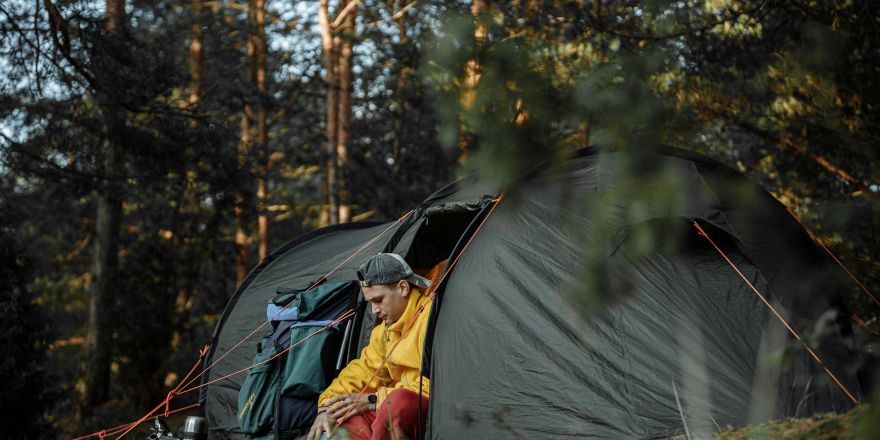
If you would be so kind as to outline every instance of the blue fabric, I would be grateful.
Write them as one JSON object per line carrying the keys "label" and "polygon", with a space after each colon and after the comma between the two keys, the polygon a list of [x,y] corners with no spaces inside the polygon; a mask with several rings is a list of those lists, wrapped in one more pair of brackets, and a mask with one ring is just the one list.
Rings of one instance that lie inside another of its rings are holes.
{"label": "blue fabric", "polygon": [[274,321],[292,321],[297,319],[299,313],[298,308],[294,306],[283,308],[270,302],[267,306],[267,319]]}

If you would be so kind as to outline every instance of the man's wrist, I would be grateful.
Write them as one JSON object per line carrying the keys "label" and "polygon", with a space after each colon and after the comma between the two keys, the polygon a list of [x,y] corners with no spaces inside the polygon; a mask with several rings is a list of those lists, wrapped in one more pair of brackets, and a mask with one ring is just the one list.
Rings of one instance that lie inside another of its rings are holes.
{"label": "man's wrist", "polygon": [[376,394],[372,393],[371,393],[367,395],[367,401],[369,405],[369,410],[375,412],[376,410],[376,406],[377,398]]}

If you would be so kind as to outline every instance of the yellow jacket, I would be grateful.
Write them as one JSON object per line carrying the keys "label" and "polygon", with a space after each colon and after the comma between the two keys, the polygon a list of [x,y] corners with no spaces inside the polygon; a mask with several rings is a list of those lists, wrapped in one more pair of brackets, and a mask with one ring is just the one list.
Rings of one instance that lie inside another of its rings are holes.
{"label": "yellow jacket", "polygon": [[[365,392],[377,394],[377,408],[391,391],[398,388],[404,388],[415,392],[419,392],[419,383],[422,349],[424,345],[425,329],[432,304],[428,303],[419,315],[417,310],[429,299],[418,289],[414,288],[410,294],[406,309],[399,320],[389,326],[384,322],[374,328],[371,335],[369,344],[362,350],[361,356],[348,364],[320,396],[318,401],[321,406],[326,400],[341,394],[360,392],[377,369],[381,370],[366,387]],[[428,378],[422,377],[422,395],[428,397],[430,385]],[[401,334],[412,319],[416,321],[406,335]],[[389,360],[382,365],[392,347],[394,349]],[[399,339],[400,343],[394,348]]]}

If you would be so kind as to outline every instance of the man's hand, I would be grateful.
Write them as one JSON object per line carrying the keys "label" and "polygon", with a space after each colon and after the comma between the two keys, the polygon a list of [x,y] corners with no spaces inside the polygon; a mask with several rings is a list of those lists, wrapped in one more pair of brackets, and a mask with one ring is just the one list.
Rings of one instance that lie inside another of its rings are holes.
{"label": "man's hand", "polygon": [[369,410],[368,394],[348,393],[331,398],[325,401],[320,408],[320,412],[316,418],[305,440],[320,440],[322,433],[327,433],[327,437],[331,439],[333,430],[337,425],[341,425],[344,421],[353,416]]}
{"label": "man's hand", "polygon": [[329,439],[332,432],[331,428],[337,425],[336,419],[326,411],[325,411],[318,414],[306,438],[308,440],[320,440],[322,433],[326,432]]}
{"label": "man's hand", "polygon": [[341,424],[351,417],[369,410],[368,394],[362,393],[348,393],[331,398],[324,403],[328,413],[336,419],[338,424]]}

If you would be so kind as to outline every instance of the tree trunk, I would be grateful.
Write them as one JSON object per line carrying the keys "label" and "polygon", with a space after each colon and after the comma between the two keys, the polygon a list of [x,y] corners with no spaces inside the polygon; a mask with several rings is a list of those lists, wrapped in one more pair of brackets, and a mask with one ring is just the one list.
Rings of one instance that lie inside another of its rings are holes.
{"label": "tree trunk", "polygon": [[[338,109],[339,85],[337,79],[338,75],[338,45],[333,31],[329,13],[329,0],[320,0],[319,7],[319,22],[321,27],[322,47],[326,78],[326,138],[325,152],[327,156],[326,163],[325,181],[327,220],[329,224],[335,224],[339,222],[338,211],[338,166],[337,161]],[[340,2],[340,9],[345,4],[344,0]]]}
{"label": "tree trunk", "polygon": [[[181,249],[193,246],[193,240],[198,234],[198,223],[197,218],[199,211],[198,180],[198,163],[196,163],[196,139],[194,135],[185,149],[185,187],[180,206],[175,212],[174,244]],[[190,41],[188,53],[188,66],[191,77],[189,94],[185,106],[192,116],[189,123],[192,128],[196,128],[201,124],[196,116],[199,110],[203,85],[202,53],[203,14],[206,10],[203,0],[191,0],[191,10],[193,21],[190,30]],[[174,303],[174,308],[170,312],[174,318],[172,322],[173,332],[170,341],[180,341],[180,330],[186,322],[190,304],[193,302],[194,283],[198,276],[198,268],[199,262],[191,258],[187,258],[184,263],[185,269],[176,284],[180,285]],[[172,342],[172,350],[178,349]]]}
{"label": "tree trunk", "polygon": [[[188,100],[189,106],[194,107],[199,103],[203,84],[202,57],[203,50],[202,45],[202,14],[204,10],[203,0],[192,0],[191,6],[193,18],[193,22],[191,26],[191,39],[189,47],[189,71],[191,75],[190,93]],[[193,122],[195,125],[196,121],[194,118]]]}
{"label": "tree trunk", "polygon": [[[464,77],[462,81],[462,89],[460,103],[464,114],[471,109],[476,101],[476,90],[481,77],[482,66],[477,58],[472,58],[466,62],[464,69]],[[485,15],[489,12],[490,0],[472,0],[471,12],[475,21],[474,36],[475,51],[479,51],[485,43],[488,36],[488,19]],[[466,121],[462,121],[461,136],[459,142],[459,163],[463,164],[468,160],[472,146],[473,138]]]}
{"label": "tree trunk", "polygon": [[106,0],[106,16],[105,28],[109,36],[110,35],[114,35],[124,27],[125,17],[125,0]]}
{"label": "tree trunk", "polygon": [[117,265],[118,241],[121,212],[121,200],[107,187],[96,192],[96,203],[95,238],[92,260],[92,282],[89,290],[88,305],[88,318],[85,342],[85,355],[82,367],[83,381],[82,398],[78,416],[81,420],[88,417],[95,406],[107,400],[109,396],[112,330],[108,318],[112,295],[115,290],[115,277]]}
{"label": "tree trunk", "polygon": [[337,144],[336,153],[338,172],[337,178],[339,211],[338,219],[340,223],[350,222],[350,207],[348,203],[348,196],[345,179],[345,175],[348,158],[348,150],[349,130],[351,115],[352,60],[353,54],[353,42],[357,12],[357,5],[354,3],[347,13],[342,24],[338,66],[339,72],[338,118]]}
{"label": "tree trunk", "polygon": [[[187,106],[190,113],[195,115],[199,106],[203,83],[202,58],[202,20],[201,16],[204,9],[203,0],[192,0],[191,6],[193,18],[193,23],[191,27],[191,39],[188,54],[188,66],[191,77],[190,90],[187,102]],[[185,152],[187,165],[185,172],[186,189],[184,199],[184,212],[194,215],[198,204],[196,187],[197,183],[197,175],[193,139],[187,147]],[[190,117],[190,126],[194,128],[198,126],[200,121],[195,117]]]}
{"label": "tree trunk", "polygon": [[[267,136],[266,113],[262,94],[265,89],[266,71],[260,68],[261,63],[265,68],[265,31],[264,27],[265,13],[265,0],[248,0],[248,11],[249,34],[247,42],[247,79],[257,93],[256,104],[251,96],[245,102],[241,124],[241,132],[238,150],[239,169],[243,176],[248,176],[256,168],[258,176],[258,186],[257,199],[265,198],[264,164],[266,155],[265,146]],[[236,219],[236,263],[237,285],[243,281],[250,269],[251,240],[248,230],[248,214],[254,209],[252,194],[243,187],[239,187],[236,197],[235,215]],[[259,164],[254,168],[252,156],[254,140],[255,116],[257,133],[256,140],[258,149],[257,153]],[[258,221],[258,234],[262,234],[261,226]],[[266,221],[266,235],[268,232],[268,225]],[[258,216],[263,213],[258,208]],[[261,238],[261,247],[265,243]]]}
{"label": "tree trunk", "polygon": [[[88,297],[88,313],[83,360],[81,367],[80,399],[76,412],[76,418],[81,421],[90,416],[93,408],[109,398],[112,330],[109,318],[112,294],[115,290],[115,276],[118,258],[118,243],[122,205],[121,191],[114,179],[108,178],[97,186],[96,195],[95,238],[92,259],[92,277]],[[99,159],[98,176],[112,176],[119,168],[116,142],[122,138],[119,132],[121,125],[119,109],[105,108],[106,130],[103,148],[103,157]],[[109,38],[123,29],[125,18],[125,0],[107,0],[105,29]]]}
{"label": "tree trunk", "polygon": [[[394,158],[394,168],[395,174],[400,168],[402,147],[403,129],[405,125],[405,101],[403,97],[409,75],[413,72],[413,67],[409,65],[410,61],[407,56],[404,63],[400,63],[397,78],[396,89],[393,97],[396,107],[394,127],[395,134],[392,146]],[[400,12],[404,6],[402,0],[393,0],[392,16],[399,36],[398,48],[405,48],[412,42],[407,33],[406,14]]]}
{"label": "tree trunk", "polygon": [[265,0],[257,0],[253,2],[254,10],[251,34],[254,38],[255,54],[254,58],[255,78],[256,89],[258,93],[257,128],[258,162],[257,210],[258,214],[258,253],[260,260],[268,257],[269,225],[267,206],[268,193],[267,182],[269,172],[268,157],[268,142],[267,111],[265,102],[267,73],[267,46],[265,30]]}
{"label": "tree trunk", "polygon": [[[250,266],[250,238],[248,232],[247,216],[250,210],[251,198],[243,184],[239,182],[237,186],[234,201],[234,214],[236,226],[235,238],[236,260],[236,285],[240,285],[248,273]],[[249,173],[250,156],[252,137],[251,133],[253,112],[250,104],[244,105],[240,128],[240,140],[237,150],[239,176],[245,176]],[[239,181],[247,179],[238,178]]]}

